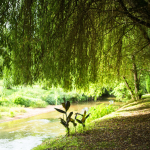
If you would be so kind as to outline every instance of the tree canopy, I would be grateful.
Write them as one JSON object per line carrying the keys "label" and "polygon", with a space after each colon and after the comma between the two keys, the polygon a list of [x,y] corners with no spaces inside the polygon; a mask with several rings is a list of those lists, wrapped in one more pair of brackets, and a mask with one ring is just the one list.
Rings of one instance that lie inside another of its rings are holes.
{"label": "tree canopy", "polygon": [[60,85],[65,88],[70,88],[75,85],[78,88],[88,88],[89,83],[108,83],[121,76],[129,76],[133,70],[133,65],[136,61],[136,67],[140,70],[149,70],[150,58],[150,0],[57,0],[1,0],[0,5],[0,55],[2,55],[4,60],[4,65],[11,71],[14,85],[26,83],[32,84],[36,80],[43,79],[49,80],[51,84]]}

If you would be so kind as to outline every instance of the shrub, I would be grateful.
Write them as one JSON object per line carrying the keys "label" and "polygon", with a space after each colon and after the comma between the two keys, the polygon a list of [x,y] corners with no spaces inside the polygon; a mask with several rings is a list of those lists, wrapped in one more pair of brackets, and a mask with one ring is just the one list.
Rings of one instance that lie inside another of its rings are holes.
{"label": "shrub", "polygon": [[[54,96],[54,94],[50,94],[46,95],[40,98],[42,99],[42,100],[46,102],[50,105],[55,105],[56,104],[56,100]],[[59,96],[57,98],[57,105],[61,105],[59,104],[63,103],[63,97]]]}
{"label": "shrub", "polygon": [[50,105],[55,105],[56,104],[56,100],[55,100],[53,95],[46,95],[42,97],[42,100],[46,102]]}
{"label": "shrub", "polygon": [[0,98],[0,105],[5,106],[13,105],[11,104],[13,103],[9,100],[4,98]]}
{"label": "shrub", "polygon": [[44,108],[48,105],[47,104],[46,102],[41,100],[36,100],[38,101],[32,101],[30,104],[31,107],[36,108]]}
{"label": "shrub", "polygon": [[129,92],[126,87],[125,83],[121,83],[119,84],[115,87],[111,93],[112,94],[116,96],[116,99],[122,100],[120,99],[124,98],[131,98],[131,96]]}
{"label": "shrub", "polygon": [[13,117],[15,116],[15,113],[12,111],[10,111],[8,116]]}
{"label": "shrub", "polygon": [[111,113],[112,112],[113,112],[118,108],[116,106],[110,105],[105,105],[104,103],[102,104],[101,104],[95,107],[95,106],[90,108],[88,112],[90,112],[92,115],[91,116],[88,120],[89,123],[91,120],[96,120],[94,119],[100,118]]}
{"label": "shrub", "polygon": [[83,96],[79,99],[83,102],[84,102],[88,100],[88,97],[85,95],[81,95]]}
{"label": "shrub", "polygon": [[25,99],[25,98],[18,96],[20,97],[17,97],[12,100],[13,102],[14,103],[18,105],[24,105],[25,107],[29,107],[31,102],[29,99]]}
{"label": "shrub", "polygon": [[7,107],[1,106],[0,108],[0,112],[9,112],[9,108]]}

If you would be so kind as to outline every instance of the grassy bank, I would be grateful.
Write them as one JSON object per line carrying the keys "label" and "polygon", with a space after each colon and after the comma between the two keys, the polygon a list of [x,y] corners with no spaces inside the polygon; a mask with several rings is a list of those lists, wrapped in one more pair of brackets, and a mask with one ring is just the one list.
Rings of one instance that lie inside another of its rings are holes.
{"label": "grassy bank", "polygon": [[87,150],[96,149],[122,149],[120,150],[125,149],[133,150],[131,149],[139,150],[137,149],[145,150],[149,150],[150,148],[150,114],[150,98],[147,97],[146,99],[140,101],[127,103],[116,111],[112,113],[101,118],[96,119],[91,122],[90,123],[90,124],[86,126],[86,130],[82,132],[78,132],[73,134],[69,137],[65,136],[58,137],[54,139],[48,139],[44,140],[42,144],[33,149],[34,150],[41,150],[62,149],[79,149],[79,150],[83,149]]}

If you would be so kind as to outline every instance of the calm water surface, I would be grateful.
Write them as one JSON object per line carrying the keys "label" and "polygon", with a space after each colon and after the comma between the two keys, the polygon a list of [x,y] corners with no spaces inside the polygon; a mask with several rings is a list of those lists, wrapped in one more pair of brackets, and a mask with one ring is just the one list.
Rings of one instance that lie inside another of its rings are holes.
{"label": "calm water surface", "polygon": [[[32,117],[25,119],[16,120],[8,122],[0,123],[0,150],[30,150],[40,144],[41,144],[43,139],[46,138],[52,138],[61,135],[65,134],[65,129],[59,122],[59,117],[63,117],[61,116],[63,115],[56,111],[51,111],[53,112],[46,113]],[[91,106],[98,105],[103,102],[85,102],[87,103],[77,104],[72,105],[71,104],[70,111],[79,112],[85,107],[86,107],[90,108]],[[109,104],[110,103],[105,101],[104,103],[105,103]]]}

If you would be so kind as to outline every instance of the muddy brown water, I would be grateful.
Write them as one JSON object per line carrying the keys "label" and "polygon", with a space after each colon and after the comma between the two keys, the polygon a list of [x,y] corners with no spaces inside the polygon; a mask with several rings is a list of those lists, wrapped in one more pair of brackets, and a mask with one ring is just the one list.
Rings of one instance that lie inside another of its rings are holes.
{"label": "muddy brown water", "polygon": [[[7,122],[1,123],[0,124],[0,150],[30,150],[40,144],[41,144],[43,139],[48,138],[53,138],[57,136],[65,134],[65,129],[59,122],[59,117],[62,117],[62,114],[56,111],[50,111],[52,112],[42,114],[32,117],[24,119],[15,120]],[[70,107],[69,111],[77,112],[81,112],[82,109],[86,107],[90,108],[92,106],[98,105],[102,103],[110,104],[108,103],[110,102],[102,101],[100,102],[89,102],[78,104],[74,104]]]}

